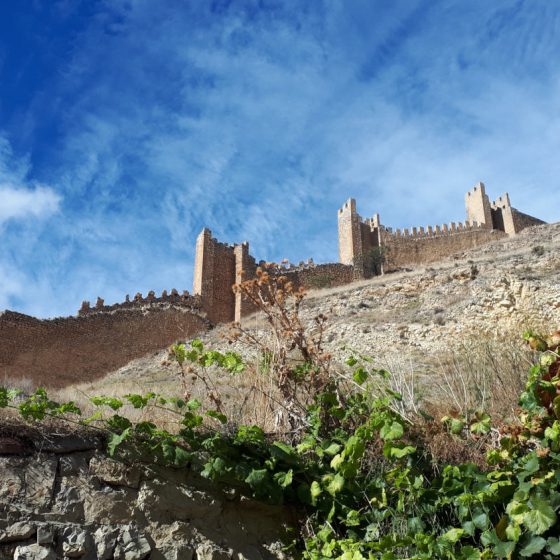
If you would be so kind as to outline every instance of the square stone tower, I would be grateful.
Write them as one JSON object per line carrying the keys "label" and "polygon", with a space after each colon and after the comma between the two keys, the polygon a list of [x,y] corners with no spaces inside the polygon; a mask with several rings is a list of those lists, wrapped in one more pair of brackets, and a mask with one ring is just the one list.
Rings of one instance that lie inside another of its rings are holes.
{"label": "square stone tower", "polygon": [[353,265],[356,257],[361,256],[363,252],[361,230],[361,219],[356,210],[356,200],[350,197],[338,211],[338,228],[339,250],[339,262],[344,264]]}
{"label": "square stone tower", "polygon": [[467,217],[467,222],[475,223],[489,229],[493,228],[491,205],[488,196],[486,195],[484,183],[478,182],[471,190],[466,193],[465,197],[465,201]]}

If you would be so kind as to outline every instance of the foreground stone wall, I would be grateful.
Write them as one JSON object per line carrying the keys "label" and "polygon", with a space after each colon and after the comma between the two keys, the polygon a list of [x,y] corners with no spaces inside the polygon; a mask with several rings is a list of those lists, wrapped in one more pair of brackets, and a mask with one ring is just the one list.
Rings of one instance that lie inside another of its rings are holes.
{"label": "foreground stone wall", "polygon": [[159,350],[177,341],[191,338],[198,333],[208,330],[210,323],[197,309],[186,307],[148,307],[126,309],[110,312],[92,312],[80,317],[70,317],[48,320],[40,320],[23,314],[7,311],[0,315],[0,376],[3,381],[24,383],[28,381],[36,386],[57,387],[92,380],[125,365],[131,360]]}
{"label": "foreground stone wall", "polygon": [[232,490],[223,490],[199,477],[188,469],[177,470],[143,464],[128,464],[110,459],[100,449],[103,442],[91,436],[56,435],[56,431],[30,442],[28,438],[4,436],[0,425],[0,559],[21,560],[54,560],[64,558],[138,560],[252,560],[286,558],[282,550],[286,527],[294,521],[293,514],[286,508],[265,505],[243,497]]}

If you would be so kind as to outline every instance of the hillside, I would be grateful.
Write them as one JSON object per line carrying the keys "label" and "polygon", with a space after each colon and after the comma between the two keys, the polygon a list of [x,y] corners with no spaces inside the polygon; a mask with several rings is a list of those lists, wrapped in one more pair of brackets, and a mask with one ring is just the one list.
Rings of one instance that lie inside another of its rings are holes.
{"label": "hillside", "polygon": [[[528,359],[524,353],[521,335],[525,328],[548,329],[560,327],[560,223],[528,228],[514,238],[501,240],[422,269],[387,275],[337,288],[309,292],[304,300],[303,315],[311,326],[313,317],[321,313],[326,315],[325,347],[340,364],[354,351],[373,357],[375,363],[392,371],[401,389],[411,381],[424,388],[409,387],[410,392],[428,392],[427,400],[435,401],[449,397],[449,387],[442,395],[440,379],[453,387],[459,374],[469,385],[497,385],[494,376],[499,377],[503,391],[514,393],[522,386]],[[176,393],[178,388],[178,371],[166,363],[167,349],[136,360],[93,383],[84,383],[62,390],[63,397],[83,399],[85,395],[154,391],[166,394]],[[263,392],[268,382],[254,372],[241,375],[233,379],[219,372],[212,372],[213,380],[238,419],[263,421],[257,394],[247,395],[257,382]],[[240,343],[226,342],[229,326],[220,326],[201,337],[207,348],[235,350],[248,357],[253,350]],[[243,327],[255,333],[265,331],[265,323],[258,314],[244,320]],[[206,390],[195,377],[187,380],[184,389],[190,394],[204,396]]]}
{"label": "hillside", "polygon": [[[49,393],[58,400],[77,399],[84,413],[95,413],[81,425],[72,402],[61,405],[72,432],[57,418],[38,430],[38,422],[23,424],[7,406],[14,397],[22,414],[39,421],[43,410],[59,410],[59,405],[39,393],[31,396],[0,394],[4,422],[0,465],[7,483],[0,509],[17,514],[0,527],[0,548],[11,557],[92,557],[137,558],[296,558],[304,548],[306,558],[347,557],[346,550],[390,551],[392,558],[473,558],[508,557],[518,548],[522,557],[554,558],[560,549],[557,533],[557,480],[560,434],[556,404],[534,382],[527,385],[521,414],[517,403],[535,356],[520,339],[524,327],[552,331],[560,322],[558,285],[560,225],[555,223],[426,269],[394,274],[341,288],[308,293],[301,312],[308,333],[321,334],[315,316],[326,314],[325,352],[312,352],[305,363],[289,350],[298,335],[286,334],[274,340],[262,314],[247,318],[237,339],[225,325],[202,336],[204,347],[242,353],[246,371],[232,375],[213,365],[192,367],[188,358],[181,369],[166,349],[132,362],[103,378]],[[536,370],[543,380],[557,375],[560,332],[546,339],[532,338],[531,343],[544,343]],[[193,344],[194,362],[201,364],[217,352],[204,353],[200,343]],[[284,364],[290,372],[288,392],[280,383]],[[148,391],[184,397],[178,400],[161,399]],[[497,532],[507,521],[512,528],[501,539]],[[111,459],[100,448],[105,437],[109,452],[118,451]],[[361,352],[372,357],[370,362],[361,367]],[[106,394],[93,406],[88,396]],[[464,508],[465,497],[474,502],[474,508]],[[323,386],[314,382],[327,372]],[[288,550],[282,546],[295,538]]]}

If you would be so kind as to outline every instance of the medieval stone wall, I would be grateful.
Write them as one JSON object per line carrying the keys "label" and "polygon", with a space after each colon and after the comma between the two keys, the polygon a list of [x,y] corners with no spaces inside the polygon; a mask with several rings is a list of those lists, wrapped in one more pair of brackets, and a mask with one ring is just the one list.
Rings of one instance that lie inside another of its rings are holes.
{"label": "medieval stone wall", "polygon": [[179,340],[185,340],[209,328],[209,321],[195,308],[169,305],[165,308],[157,306],[115,310],[111,312],[90,311],[84,316],[42,320],[25,315],[8,311],[0,315],[0,381],[28,379],[36,386],[61,387],[71,384],[92,380],[125,365],[131,360],[161,349]]}
{"label": "medieval stone wall", "polygon": [[512,208],[513,221],[516,233],[526,228],[537,225],[541,225],[545,223],[545,222],[532,216],[526,214],[519,211],[514,208]]}
{"label": "medieval stone wall", "polygon": [[[220,242],[213,237],[210,229],[204,229],[198,237],[196,247],[194,293],[211,322],[220,322],[239,321],[244,317],[256,311],[255,305],[238,291],[234,292],[234,285],[255,277],[258,265],[264,266],[269,274],[286,275],[295,287],[310,289],[342,285],[353,281],[356,277],[355,266],[336,263],[315,265],[311,259],[307,263],[301,262],[298,266],[287,263],[271,267],[263,261],[257,262],[249,251],[249,246],[247,242],[231,245]],[[353,220],[359,232],[363,229],[359,221]],[[365,229],[364,235],[371,236]]]}
{"label": "medieval stone wall", "polygon": [[108,458],[101,450],[104,445],[98,437],[79,434],[61,434],[60,427],[50,433],[31,435],[21,428],[11,431],[5,426],[0,429],[0,558],[14,560],[34,559],[53,560],[64,558],[132,560],[258,560],[289,559],[282,549],[287,541],[288,527],[296,525],[295,513],[286,507],[266,505],[242,496],[236,490],[222,491],[218,484],[204,480],[189,468],[171,469],[144,462],[128,463]]}
{"label": "medieval stone wall", "polygon": [[275,274],[286,276],[290,282],[292,282],[295,288],[316,289],[338,286],[350,283],[355,279],[354,270],[353,266],[336,263],[327,263],[329,264],[307,265],[301,265],[289,267],[279,267]]}
{"label": "medieval stone wall", "polygon": [[416,233],[408,234],[408,230],[395,234],[385,231],[383,237],[385,252],[384,272],[389,272],[404,268],[417,266],[439,261],[454,254],[470,249],[506,236],[504,232],[477,227],[458,227],[453,223],[451,227],[446,225],[438,228],[438,232],[431,228],[425,232],[418,232],[417,228],[413,228]]}
{"label": "medieval stone wall", "polygon": [[[485,185],[479,181],[465,196],[467,222],[440,226],[416,227],[393,232],[391,228],[381,225],[379,214],[370,219],[363,221],[356,211],[356,202],[352,199],[348,200],[338,212],[339,232],[339,247],[340,263],[353,264],[356,269],[363,268],[363,276],[369,273],[366,265],[369,258],[384,256],[385,260],[383,272],[435,262],[459,252],[487,243],[504,235],[514,235],[526,227],[543,224],[541,220],[520,212],[511,206],[509,196],[506,192],[491,203],[486,193]],[[371,250],[380,247],[379,255],[367,255]],[[359,276],[360,269],[354,274]]]}

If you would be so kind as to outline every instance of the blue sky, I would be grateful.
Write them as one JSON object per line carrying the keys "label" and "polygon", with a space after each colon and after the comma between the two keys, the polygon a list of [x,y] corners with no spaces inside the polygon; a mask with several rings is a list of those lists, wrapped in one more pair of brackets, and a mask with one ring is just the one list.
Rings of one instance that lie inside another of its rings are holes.
{"label": "blue sky", "polygon": [[257,259],[337,261],[336,211],[349,196],[357,198],[359,212],[366,217],[378,211],[385,225],[404,227],[463,220],[463,195],[478,179],[485,182],[491,198],[508,190],[514,206],[548,221],[559,221],[560,133],[560,3],[548,1],[426,0],[225,1],[197,0],[24,0],[0,3],[0,307],[44,317],[74,314],[83,300],[122,301],[127,293],[191,288],[195,238],[205,225],[225,242],[249,241]]}

